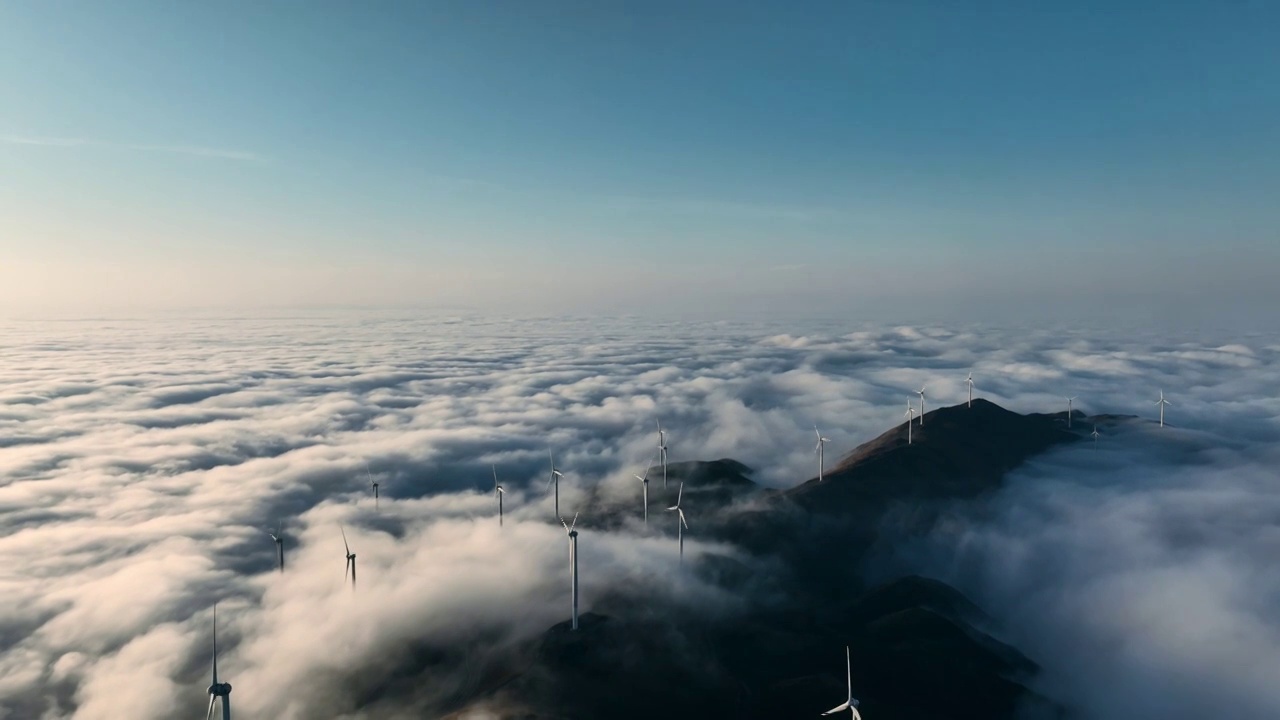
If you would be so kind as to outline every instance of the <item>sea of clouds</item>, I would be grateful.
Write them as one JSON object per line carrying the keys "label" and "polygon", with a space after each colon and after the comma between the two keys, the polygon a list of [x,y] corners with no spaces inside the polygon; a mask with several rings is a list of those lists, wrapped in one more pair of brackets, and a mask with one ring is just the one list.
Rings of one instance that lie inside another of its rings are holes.
{"label": "sea of clouds", "polygon": [[[653,459],[656,418],[668,429],[672,461],[731,457],[748,464],[761,484],[784,488],[814,477],[813,425],[831,439],[829,462],[899,422],[910,394],[926,383],[930,407],[961,402],[972,370],[979,395],[1019,412],[1061,411],[1069,394],[1083,412],[1154,415],[1157,392],[1167,393],[1169,428],[1134,422],[1107,430],[1100,442],[1055,450],[1019,470],[997,497],[961,506],[932,537],[902,540],[873,560],[869,574],[919,570],[955,584],[994,616],[1005,639],[1045,666],[1040,688],[1095,718],[1280,717],[1280,388],[1280,337],[1157,334],[1063,328],[886,327],[830,322],[781,325],[580,318],[502,320],[333,311],[276,316],[3,321],[0,331],[0,719],[195,717],[207,704],[213,602],[219,602],[220,680],[230,681],[237,716],[267,718],[385,718],[401,713],[384,679],[426,642],[478,652],[535,636],[568,616],[565,539],[545,488],[549,448],[563,472],[561,510],[571,514],[587,487],[621,498],[640,490],[632,476]],[[630,583],[732,613],[735,599],[698,583],[666,584],[676,554],[673,532],[593,531],[591,517],[581,518],[584,611],[607,589]],[[455,673],[424,685],[442,701],[467,694],[467,675]],[[341,526],[358,556],[359,587],[344,587]],[[284,522],[286,573],[277,573],[270,531]],[[505,527],[498,528],[491,465],[507,489]],[[685,552],[699,553],[696,507]],[[369,478],[381,483],[382,500],[375,508]]]}

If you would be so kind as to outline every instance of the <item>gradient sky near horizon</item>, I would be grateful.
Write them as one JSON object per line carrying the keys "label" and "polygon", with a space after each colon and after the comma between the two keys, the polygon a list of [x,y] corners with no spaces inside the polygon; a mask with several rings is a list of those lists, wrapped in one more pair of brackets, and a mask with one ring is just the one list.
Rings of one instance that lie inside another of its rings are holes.
{"label": "gradient sky near horizon", "polygon": [[23,313],[143,308],[386,305],[592,312],[685,311],[926,317],[1015,311],[1031,317],[1131,311],[1137,319],[1264,322],[1280,302],[1280,58],[1280,6],[1265,2],[979,3],[938,2],[307,2],[166,3],[127,1],[0,3],[0,272],[0,312]]}

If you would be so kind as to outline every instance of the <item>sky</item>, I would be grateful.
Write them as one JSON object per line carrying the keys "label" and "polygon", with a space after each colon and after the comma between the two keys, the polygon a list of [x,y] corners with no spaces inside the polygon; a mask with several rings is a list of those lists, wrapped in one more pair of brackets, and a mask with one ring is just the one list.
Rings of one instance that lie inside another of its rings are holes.
{"label": "sky", "polygon": [[1016,3],[874,2],[217,3],[124,2],[17,2],[0,4],[0,172],[0,312],[10,315],[152,309],[383,305],[593,313],[821,314],[856,318],[1045,315],[1255,325],[1280,296],[1270,278],[1280,266],[1279,211],[1280,9],[1263,2]]}

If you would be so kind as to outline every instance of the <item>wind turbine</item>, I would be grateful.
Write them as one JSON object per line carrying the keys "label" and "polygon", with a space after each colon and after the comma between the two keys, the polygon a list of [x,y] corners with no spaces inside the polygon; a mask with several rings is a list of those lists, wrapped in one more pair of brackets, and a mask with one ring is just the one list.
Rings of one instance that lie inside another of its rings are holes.
{"label": "wind turbine", "polygon": [[505,493],[505,489],[498,483],[498,479],[496,473],[496,466],[491,466],[493,470],[495,494],[498,501],[499,510],[500,528],[503,524],[503,496]]}
{"label": "wind turbine", "polygon": [[1095,424],[1091,435],[1094,441],[1095,451],[1097,448],[1097,442],[1099,437],[1099,433]]}
{"label": "wind turbine", "polygon": [[661,427],[660,421],[656,420],[659,439],[658,442],[658,450],[663,471],[663,483],[664,491],[667,487],[667,466],[668,458],[667,453],[668,449],[666,444],[665,433]]}
{"label": "wind turbine", "polygon": [[968,387],[968,407],[972,407],[973,391],[973,384],[972,372],[970,372],[966,380]]}
{"label": "wind turbine", "polygon": [[908,401],[907,408],[905,414],[907,419],[906,423],[908,431],[908,444],[912,444],[912,424],[913,416],[915,411],[909,399]]}
{"label": "wind turbine", "polygon": [[380,484],[372,478],[367,461],[365,461],[366,467],[366,473],[372,490],[375,497],[375,509],[378,509],[379,497],[379,490]]}
{"label": "wind turbine", "polygon": [[681,506],[683,487],[683,480],[679,489],[677,503],[673,506],[666,509],[668,511],[673,511],[677,512],[678,522],[677,524],[680,562],[683,563],[683,529],[689,529]]}
{"label": "wind turbine", "polygon": [[823,481],[824,477],[824,444],[831,441],[829,439],[822,436],[815,424],[814,428],[817,439],[817,444],[814,451],[819,455],[819,482]]}
{"label": "wind turbine", "polygon": [[1068,407],[1067,426],[1069,430],[1072,426],[1073,402],[1075,398],[1076,400],[1078,396],[1072,396],[1067,398],[1068,402]]}
{"label": "wind turbine", "polygon": [[1164,406],[1171,404],[1164,398],[1162,389],[1160,391],[1160,399],[1156,403],[1159,407],[1159,419],[1160,427],[1164,427]]}
{"label": "wind turbine", "polygon": [[861,720],[861,716],[857,709],[859,701],[853,697],[852,693],[851,676],[851,664],[848,645],[846,647],[847,679],[848,696],[846,701],[840,705],[821,714],[824,715],[832,715],[847,709],[851,712],[851,717],[855,720]]}
{"label": "wind turbine", "polygon": [[278,563],[280,572],[284,572],[284,563],[283,540],[282,524],[278,522],[275,532],[269,534],[277,547]]}
{"label": "wind turbine", "polygon": [[925,412],[925,390],[926,386],[923,384],[921,390],[916,392],[920,397],[920,401],[921,405],[920,410],[920,425],[923,426],[923,419]]}
{"label": "wind turbine", "polygon": [[558,511],[558,480],[564,476],[555,466],[554,459],[551,450],[549,450],[550,470],[550,475],[548,485],[548,489],[554,484],[555,492],[555,513],[557,518],[561,517]]}
{"label": "wind turbine", "polygon": [[643,489],[644,523],[647,529],[648,488],[649,483],[647,476],[652,463],[647,463],[643,477],[639,475],[634,475],[635,478],[641,481]]}
{"label": "wind turbine", "polygon": [[356,586],[356,554],[351,552],[345,536],[345,530],[340,527],[346,550],[346,567],[344,571],[344,584],[348,574],[352,584],[353,592]]}
{"label": "wind turbine", "polygon": [[214,609],[213,661],[212,666],[212,682],[208,689],[210,700],[206,720],[212,720],[215,703],[220,698],[222,702],[222,720],[231,720],[231,714],[229,697],[232,687],[230,683],[219,683],[217,672],[217,636],[216,603]]}
{"label": "wind turbine", "polygon": [[560,517],[560,521],[565,528],[569,539],[569,554],[571,577],[572,607],[572,630],[578,630],[579,584],[577,554],[577,543],[578,533],[575,529],[579,513],[576,513],[571,524],[567,523]]}

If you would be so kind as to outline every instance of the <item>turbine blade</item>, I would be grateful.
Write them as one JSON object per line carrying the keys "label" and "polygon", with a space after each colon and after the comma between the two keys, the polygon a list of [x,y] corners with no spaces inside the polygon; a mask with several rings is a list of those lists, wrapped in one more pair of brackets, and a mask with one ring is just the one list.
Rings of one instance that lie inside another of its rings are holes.
{"label": "turbine blade", "polygon": [[217,699],[217,695],[211,694],[207,713],[206,720],[212,720],[214,708],[215,703]]}
{"label": "turbine blade", "polygon": [[850,649],[848,645],[846,647],[847,675],[849,699],[852,699],[851,674],[851,668]]}
{"label": "turbine blade", "polygon": [[685,529],[690,529],[682,509],[677,510],[680,521],[684,525]]}
{"label": "turbine blade", "polygon": [[344,547],[348,555],[350,555],[350,551],[349,546],[347,540],[345,536],[345,532],[344,528],[340,525],[340,531],[342,535],[344,542]]}
{"label": "turbine blade", "polygon": [[212,684],[218,684],[217,679],[217,603],[214,604],[213,633],[213,645],[212,668]]}
{"label": "turbine blade", "polygon": [[571,532],[573,528],[576,527],[576,522],[580,513],[576,512],[575,511],[575,515],[570,525]]}
{"label": "turbine blade", "polygon": [[822,713],[822,715],[832,715],[836,713],[850,708],[850,704],[847,700],[846,702],[826,712]]}
{"label": "turbine blade", "polygon": [[679,507],[682,501],[683,481],[682,481],[679,487],[678,495],[678,499],[676,505],[677,509]]}

